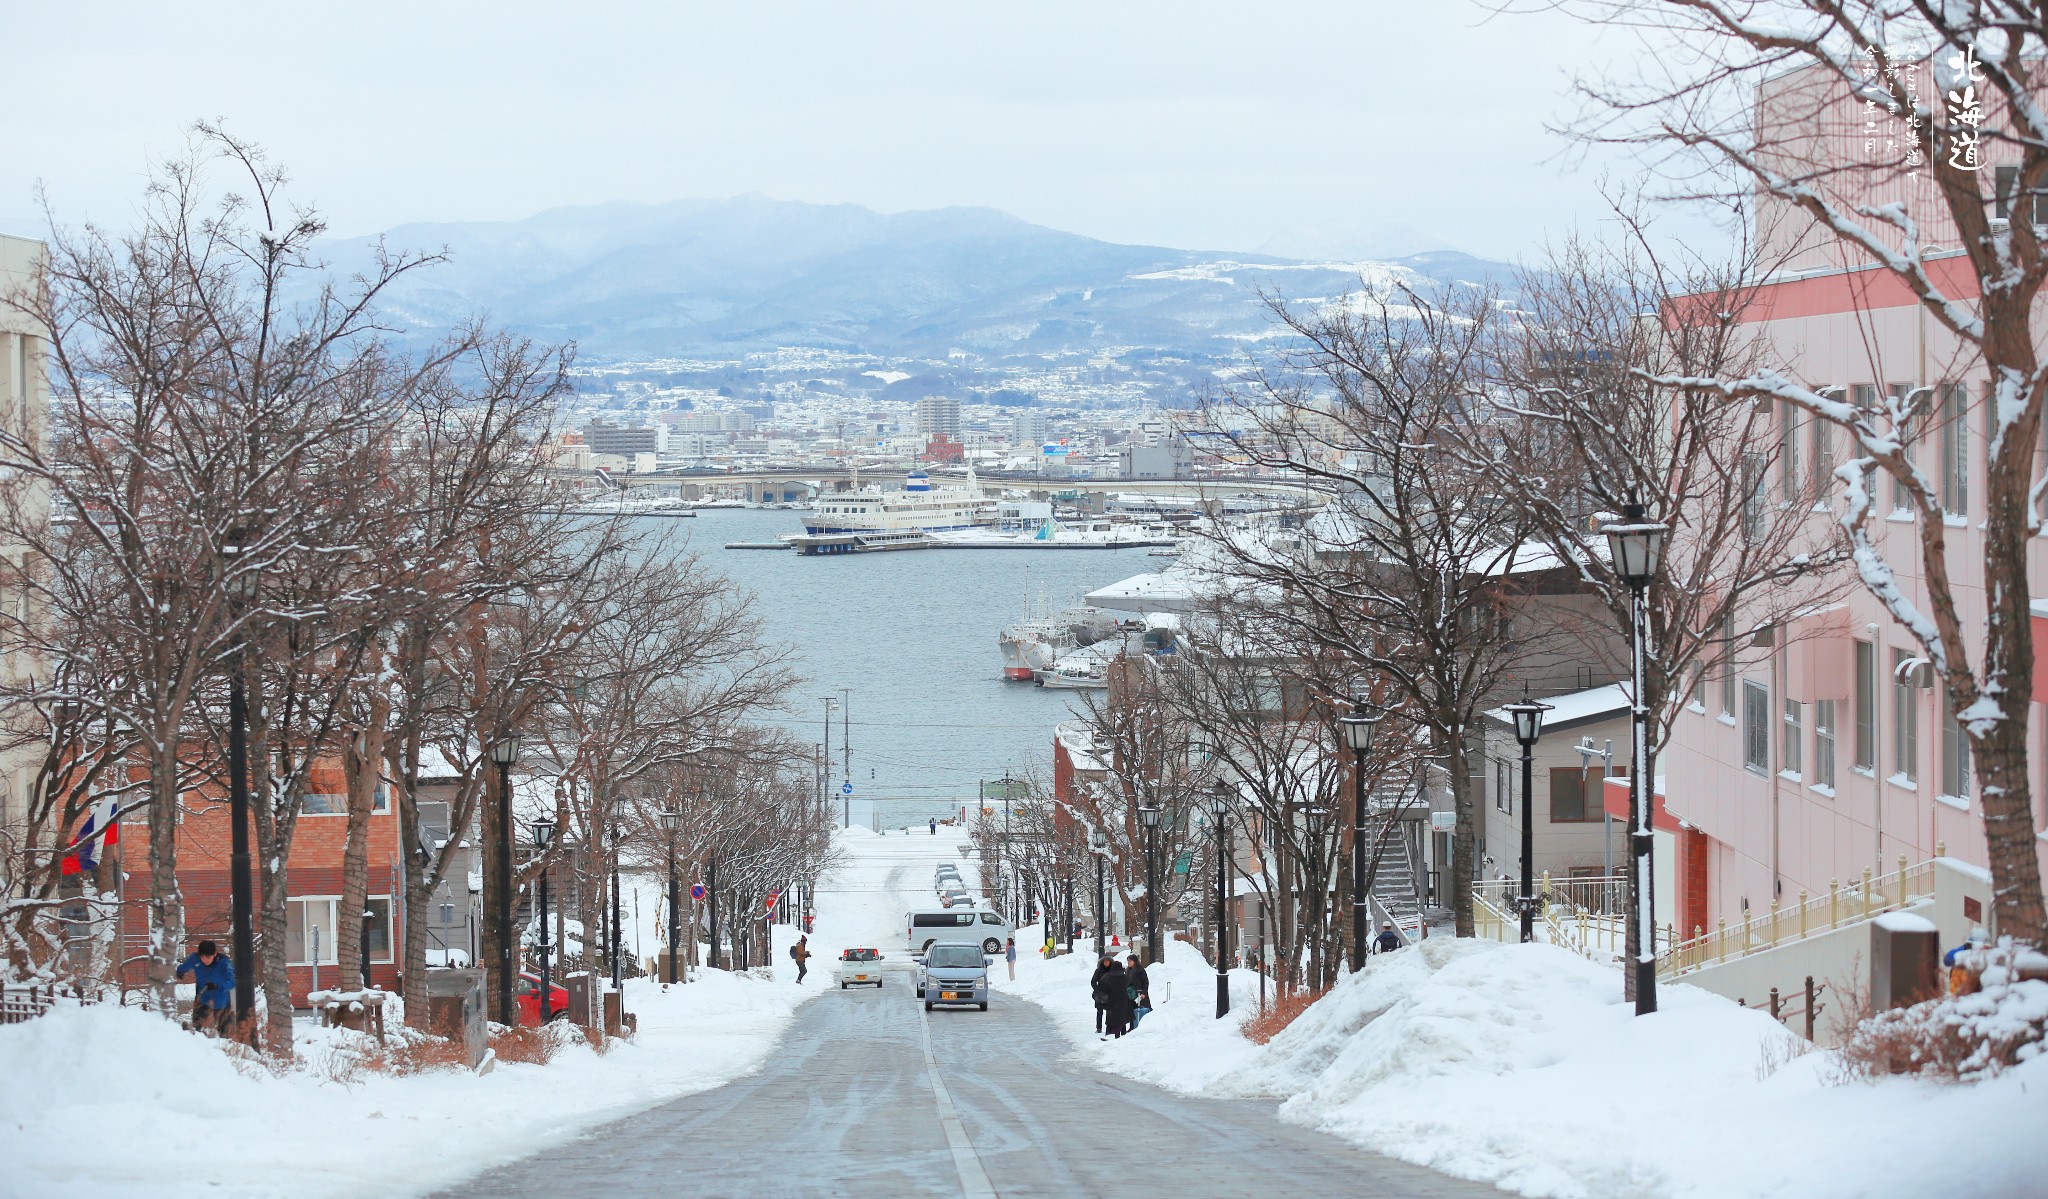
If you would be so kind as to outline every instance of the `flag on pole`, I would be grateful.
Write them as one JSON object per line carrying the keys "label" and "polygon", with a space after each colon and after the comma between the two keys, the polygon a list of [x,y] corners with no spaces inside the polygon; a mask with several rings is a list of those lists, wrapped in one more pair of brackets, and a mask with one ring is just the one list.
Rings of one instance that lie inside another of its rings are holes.
{"label": "flag on pole", "polygon": [[98,868],[100,846],[118,844],[117,804],[110,796],[103,799],[92,808],[76,839],[71,843],[72,853],[67,854],[61,862],[60,870],[63,875],[76,874]]}

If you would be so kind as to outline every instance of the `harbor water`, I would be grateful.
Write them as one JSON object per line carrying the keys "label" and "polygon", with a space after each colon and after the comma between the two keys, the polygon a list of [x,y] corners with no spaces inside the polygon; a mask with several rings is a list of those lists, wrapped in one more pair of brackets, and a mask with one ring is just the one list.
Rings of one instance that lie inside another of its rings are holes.
{"label": "harbor water", "polygon": [[[812,745],[823,741],[824,696],[850,699],[851,773],[843,769],[841,712],[832,714],[830,785],[837,810],[859,824],[894,829],[952,815],[975,803],[981,781],[1032,775],[1049,781],[1053,727],[1079,702],[1074,693],[1003,680],[996,635],[1023,616],[1027,601],[1039,609],[1072,606],[1089,590],[1166,565],[1141,549],[1057,552],[1027,549],[956,552],[930,550],[807,557],[789,551],[724,550],[726,541],[766,542],[800,527],[799,512],[732,508],[704,511],[687,527],[689,549],[707,566],[753,594],[766,638],[794,650],[794,666],[808,681],[794,692],[785,723]],[[851,782],[852,794],[842,803],[842,785]]]}

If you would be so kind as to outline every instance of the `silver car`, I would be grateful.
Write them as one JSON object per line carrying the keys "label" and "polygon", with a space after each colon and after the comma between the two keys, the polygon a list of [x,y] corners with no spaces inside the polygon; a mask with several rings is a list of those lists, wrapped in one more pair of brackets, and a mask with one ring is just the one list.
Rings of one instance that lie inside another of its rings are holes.
{"label": "silver car", "polygon": [[918,960],[919,968],[917,993],[928,1012],[937,1004],[972,1004],[985,1012],[989,1006],[989,987],[988,970],[993,961],[978,946],[957,944],[935,944]]}

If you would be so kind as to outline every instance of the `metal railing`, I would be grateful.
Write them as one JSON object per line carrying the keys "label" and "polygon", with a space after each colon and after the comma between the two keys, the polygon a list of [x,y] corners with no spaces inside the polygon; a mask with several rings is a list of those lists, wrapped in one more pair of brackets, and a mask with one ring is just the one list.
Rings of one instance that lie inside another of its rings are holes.
{"label": "metal railing", "polygon": [[[1901,854],[1896,871],[1876,876],[1866,867],[1860,880],[1845,886],[1832,879],[1827,893],[1815,896],[1801,891],[1797,902],[1786,908],[1774,900],[1767,911],[1731,926],[1723,919],[1711,930],[1696,927],[1689,936],[1659,954],[1657,968],[1663,977],[1678,977],[1704,967],[1810,938],[1896,910],[1934,893],[1934,873],[1932,861],[1911,865]],[[1945,846],[1936,846],[1936,857],[1945,856]]]}
{"label": "metal railing", "polygon": [[[1539,910],[1534,930],[1537,940],[1569,949],[1595,961],[1610,962],[1622,956],[1626,942],[1626,925],[1623,906],[1626,894],[1625,880],[1616,875],[1555,881],[1546,875],[1537,890]],[[1510,943],[1519,942],[1519,882],[1496,880],[1474,885],[1475,935]],[[1659,932],[1658,945],[1668,947],[1669,931]]]}

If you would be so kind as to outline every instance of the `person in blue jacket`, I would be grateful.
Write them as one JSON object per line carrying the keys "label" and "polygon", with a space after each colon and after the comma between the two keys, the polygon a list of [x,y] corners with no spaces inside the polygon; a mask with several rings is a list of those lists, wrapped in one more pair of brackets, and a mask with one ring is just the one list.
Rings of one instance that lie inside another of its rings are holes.
{"label": "person in blue jacket", "polygon": [[191,1026],[195,1030],[225,1031],[232,1014],[235,985],[235,973],[232,959],[219,952],[215,942],[203,939],[194,952],[178,966],[175,977],[180,981],[191,980],[195,987]]}

